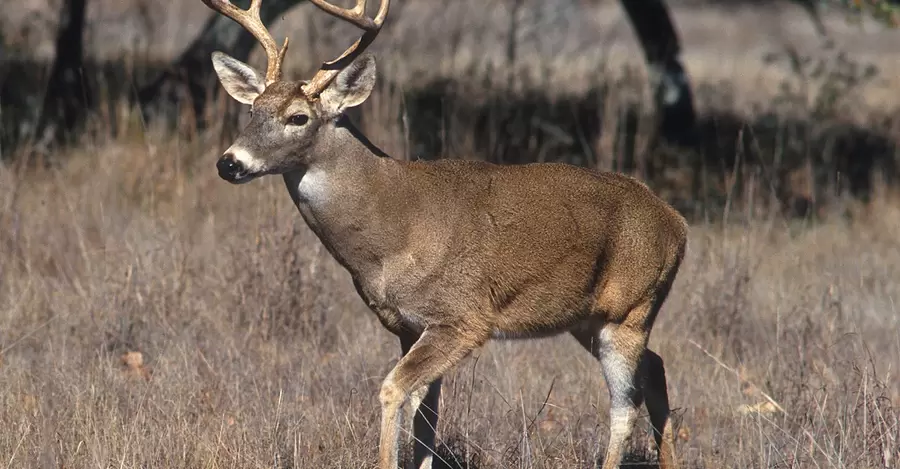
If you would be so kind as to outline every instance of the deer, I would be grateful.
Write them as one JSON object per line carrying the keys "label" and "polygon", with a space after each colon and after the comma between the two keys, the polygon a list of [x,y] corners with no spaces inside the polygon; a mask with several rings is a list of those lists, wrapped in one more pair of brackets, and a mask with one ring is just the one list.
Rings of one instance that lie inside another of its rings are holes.
{"label": "deer", "polygon": [[428,160],[394,158],[382,151],[351,123],[346,111],[365,102],[377,82],[375,57],[366,50],[379,33],[389,12],[390,0],[381,0],[375,17],[367,16],[365,0],[357,0],[354,8],[342,8],[322,0],[309,0],[319,9],[362,30],[361,36],[336,59],[324,63],[311,80],[282,80],[282,67],[289,41],[279,47],[259,16],[261,0],[253,0],[246,11],[225,0],[202,0],[211,9],[239,23],[261,43],[268,61],[265,73],[218,50],[210,56],[221,85],[232,98],[252,108],[246,124],[215,164],[220,177],[231,184],[243,184],[267,175],[280,175],[303,220],[330,254],[351,275],[353,287],[384,328],[399,339],[400,358],[381,384],[379,396],[381,415],[377,457],[379,469],[398,468],[400,424],[410,424],[403,407],[412,407],[413,467],[431,468],[434,456],[442,378],[490,340],[546,338],[568,333],[599,362],[609,392],[609,435],[602,467],[608,469],[619,466],[641,406],[646,405],[661,469],[676,469],[673,428],[663,359],[647,347],[651,329],[675,279],[687,245],[688,222],[642,181],[629,175],[557,162],[500,165],[477,159],[448,158]]}

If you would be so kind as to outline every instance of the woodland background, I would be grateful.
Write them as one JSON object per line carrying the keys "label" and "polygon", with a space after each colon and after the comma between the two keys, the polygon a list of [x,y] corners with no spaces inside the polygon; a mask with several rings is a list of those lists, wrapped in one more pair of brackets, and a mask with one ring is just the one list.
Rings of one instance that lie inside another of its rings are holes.
{"label": "woodland background", "polygon": [[[508,163],[558,160],[637,175],[691,220],[688,255],[650,341],[666,361],[678,426],[678,454],[687,468],[900,468],[900,344],[896,301],[900,298],[900,211],[897,185],[900,132],[900,15],[890,2],[645,0],[634,17],[613,0],[394,0],[389,20],[372,48],[380,69],[377,90],[352,116],[373,142],[397,158],[475,158]],[[0,22],[0,429],[0,463],[12,468],[203,467],[353,468],[374,466],[378,423],[377,389],[400,350],[356,296],[349,279],[304,225],[276,177],[236,188],[217,178],[214,162],[244,121],[246,110],[229,99],[209,73],[208,48],[216,45],[261,67],[263,55],[198,1],[28,0],[5,6]],[[440,427],[441,461],[447,467],[593,467],[607,435],[607,394],[598,365],[569,338],[491,343],[446,379]],[[345,49],[357,32],[299,0],[267,0],[285,11],[270,20],[275,37],[292,37],[285,70],[289,77],[310,77],[320,63]],[[667,76],[682,67],[690,81],[666,103],[648,71],[655,66]],[[631,467],[653,467],[645,415],[632,441]],[[658,34],[660,7],[673,27],[669,38]]]}

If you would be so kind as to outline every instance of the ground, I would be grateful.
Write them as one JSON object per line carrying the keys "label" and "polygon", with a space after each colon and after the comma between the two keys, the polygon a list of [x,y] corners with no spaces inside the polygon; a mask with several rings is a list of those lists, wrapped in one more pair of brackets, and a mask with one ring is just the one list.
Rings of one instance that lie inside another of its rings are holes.
{"label": "ground", "polygon": [[[214,174],[211,144],[150,140],[145,145],[115,142],[80,150],[66,167],[23,175],[4,167],[0,270],[0,396],[0,450],[10,467],[268,467],[324,467],[371,467],[376,449],[379,383],[397,358],[399,346],[357,298],[347,275],[327,254],[297,214],[277,177],[238,187],[223,182]],[[730,221],[693,222],[686,260],[654,330],[650,344],[666,361],[673,407],[677,408],[679,457],[691,467],[896,467],[898,430],[897,317],[900,210],[885,196],[871,212],[860,211],[852,222],[839,216],[813,225],[732,212]],[[607,395],[597,363],[567,336],[535,341],[492,342],[446,380],[440,435],[456,451],[451,455],[476,467],[591,467],[596,445],[605,443]],[[649,454],[646,416],[632,441],[637,460]],[[185,153],[205,154],[204,164],[183,165]]]}

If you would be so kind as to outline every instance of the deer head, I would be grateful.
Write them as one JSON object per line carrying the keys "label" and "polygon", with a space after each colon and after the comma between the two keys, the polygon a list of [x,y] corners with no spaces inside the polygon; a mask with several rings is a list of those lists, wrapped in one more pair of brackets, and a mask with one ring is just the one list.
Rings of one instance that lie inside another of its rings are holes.
{"label": "deer head", "polygon": [[203,0],[206,5],[242,25],[262,44],[267,57],[266,74],[224,53],[216,51],[212,55],[214,68],[225,90],[237,101],[251,106],[250,122],[217,162],[218,174],[225,180],[234,183],[245,183],[265,174],[280,174],[310,166],[315,157],[326,157],[332,152],[324,151],[332,140],[327,137],[344,111],[365,102],[374,86],[376,73],[375,59],[370,55],[363,53],[379,33],[388,12],[390,0],[382,0],[376,18],[370,18],[365,15],[366,0],[358,0],[352,10],[337,7],[323,0],[309,0],[316,6],[334,16],[354,24],[364,31],[363,35],[339,57],[324,64],[310,81],[282,81],[282,65],[288,46],[287,38],[280,49],[260,18],[261,0],[252,0],[249,10],[242,10],[226,0]]}

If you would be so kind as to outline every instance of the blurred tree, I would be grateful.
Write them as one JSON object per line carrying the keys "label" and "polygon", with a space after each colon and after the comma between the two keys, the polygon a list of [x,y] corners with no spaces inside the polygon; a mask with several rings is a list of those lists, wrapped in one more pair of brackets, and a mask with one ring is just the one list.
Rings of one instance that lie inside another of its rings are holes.
{"label": "blurred tree", "polygon": [[[680,50],[679,41],[669,13],[663,0],[620,0],[640,40],[652,76],[660,119],[659,127],[663,138],[673,141],[689,139],[695,118],[690,84],[678,57]],[[209,87],[215,80],[210,54],[215,50],[226,50],[237,59],[246,61],[256,42],[252,36],[233,21],[221,15],[211,15],[199,35],[165,72],[139,92],[140,103],[150,118],[161,111],[173,122],[177,115],[174,111],[183,98],[188,98],[200,125],[207,100]],[[261,4],[261,18],[267,24],[298,4],[303,0],[271,0]],[[237,2],[242,7],[246,7],[249,1]],[[189,96],[182,96],[185,90]]]}
{"label": "blurred tree", "polygon": [[790,0],[807,11],[815,25],[818,33],[827,37],[827,31],[821,19],[820,8],[825,7],[834,8],[850,15],[850,19],[859,19],[864,15],[868,15],[880,22],[890,27],[900,27],[900,0]]}
{"label": "blurred tree", "polygon": [[91,94],[85,81],[82,68],[84,51],[83,36],[85,20],[86,0],[64,0],[60,10],[59,27],[55,44],[56,54],[50,73],[35,136],[40,143],[47,144],[57,142],[71,136],[73,132],[83,121],[87,110],[91,102]]}
{"label": "blurred tree", "polygon": [[[641,44],[649,72],[657,110],[658,135],[667,142],[679,144],[691,144],[695,138],[693,133],[695,118],[691,85],[680,60],[681,46],[672,17],[664,0],[619,0]],[[169,68],[151,83],[140,90],[138,98],[149,118],[163,111],[170,122],[175,122],[178,104],[188,100],[197,119],[197,124],[202,126],[203,111],[207,103],[209,86],[215,83],[214,71],[209,56],[215,50],[226,50],[240,60],[246,61],[256,42],[252,35],[231,20],[221,15],[211,14],[199,35],[172,64]],[[791,0],[807,10],[820,33],[826,34],[818,10],[821,4],[828,4],[849,10],[868,10],[880,18],[888,17],[885,12],[896,9],[898,0]],[[304,0],[267,0],[261,6],[261,18],[267,25]],[[248,0],[234,2],[243,8],[250,4]],[[731,0],[737,2],[774,0]]]}
{"label": "blurred tree", "polygon": [[665,142],[692,146],[696,137],[694,132],[696,116],[693,103],[693,96],[690,83],[680,59],[681,48],[679,38],[669,12],[663,0],[620,0],[643,49],[655,102],[657,134]]}
{"label": "blurred tree", "polygon": [[[226,51],[238,60],[247,61],[251,52],[257,43],[253,36],[231,19],[219,14],[211,14],[200,33],[176,60],[160,76],[139,91],[138,98],[145,113],[150,117],[163,113],[169,121],[175,122],[178,105],[188,99],[197,119],[197,124],[202,126],[203,111],[207,103],[209,86],[215,83],[215,75],[210,56],[213,51],[218,50]],[[262,2],[260,16],[264,24],[268,24],[304,0],[270,0]],[[248,0],[233,2],[242,8],[246,8],[250,5]]]}
{"label": "blurred tree", "polygon": [[[859,14],[867,14],[887,25],[892,27],[896,27],[900,26],[900,0],[819,0],[820,3],[830,4],[850,11]],[[802,0],[808,2],[812,2],[816,0]]]}

